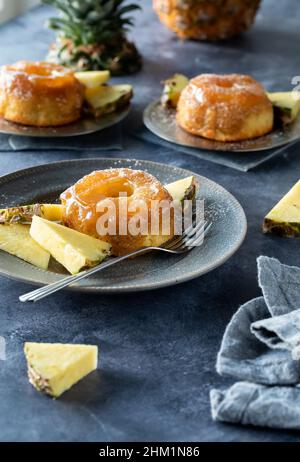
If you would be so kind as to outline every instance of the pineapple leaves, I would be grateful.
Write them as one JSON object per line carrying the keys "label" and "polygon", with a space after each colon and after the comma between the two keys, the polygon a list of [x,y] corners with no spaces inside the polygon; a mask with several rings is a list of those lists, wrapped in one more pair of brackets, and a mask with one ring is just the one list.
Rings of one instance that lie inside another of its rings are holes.
{"label": "pineapple leaves", "polygon": [[138,10],[141,8],[137,5],[133,4],[130,5],[128,5],[123,7],[118,11],[118,15],[121,16],[126,13],[131,11]]}
{"label": "pineapple leaves", "polygon": [[59,32],[62,36],[71,40],[77,45],[84,45],[108,42],[116,37],[123,36],[129,27],[133,26],[133,18],[127,15],[136,10],[140,9],[139,5],[132,3],[124,5],[124,0],[84,0],[80,1],[72,0],[41,0],[46,4],[53,6],[59,11],[60,15],[58,18],[51,18],[49,21],[49,27]]}
{"label": "pineapple leaves", "polygon": [[140,8],[138,0],[42,0],[43,3],[56,8],[59,14],[48,21],[49,27],[57,32],[57,42],[50,48],[49,59],[53,62],[62,64],[78,70],[87,70],[108,69],[114,75],[130,74],[139,70],[142,65],[142,59],[135,45],[126,39],[126,34],[134,24],[134,12]]}
{"label": "pineapple leaves", "polygon": [[80,44],[81,40],[81,32],[80,27],[74,23],[70,22],[63,18],[50,18],[48,22],[49,23],[49,27],[60,32],[60,34],[67,38],[71,37],[75,44]]}

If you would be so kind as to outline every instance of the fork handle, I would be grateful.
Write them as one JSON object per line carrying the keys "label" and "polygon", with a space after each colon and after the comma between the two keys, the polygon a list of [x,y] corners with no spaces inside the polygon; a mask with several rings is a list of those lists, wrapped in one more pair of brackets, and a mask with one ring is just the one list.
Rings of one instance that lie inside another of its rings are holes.
{"label": "fork handle", "polygon": [[120,257],[114,258],[107,262],[94,267],[84,271],[74,276],[68,276],[58,281],[20,296],[19,299],[22,302],[35,302],[40,300],[47,296],[52,294],[68,286],[107,268],[114,265],[127,259],[138,255],[150,250],[156,250],[156,247],[146,247],[148,248],[143,248]]}

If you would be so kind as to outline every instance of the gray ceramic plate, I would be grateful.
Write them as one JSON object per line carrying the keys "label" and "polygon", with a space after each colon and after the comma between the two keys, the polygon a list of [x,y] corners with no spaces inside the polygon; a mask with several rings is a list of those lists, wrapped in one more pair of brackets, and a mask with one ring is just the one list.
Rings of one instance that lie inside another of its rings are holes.
{"label": "gray ceramic plate", "polygon": [[109,127],[118,123],[124,119],[129,113],[130,105],[121,111],[106,115],[100,118],[85,116],[77,122],[59,127],[39,127],[25,126],[7,121],[0,117],[0,133],[11,135],[20,136],[37,137],[41,138],[48,137],[70,137],[90,134]]}
{"label": "gray ceramic plate", "polygon": [[[174,256],[152,252],[97,274],[90,278],[82,281],[70,289],[86,292],[109,292],[113,293],[137,291],[169,286],[195,278],[221,265],[236,252],[245,237],[247,225],[243,209],[234,197],[222,187],[207,178],[196,175],[200,186],[199,197],[205,198],[205,211],[207,219],[211,221],[213,225],[202,246],[194,249],[189,254]],[[84,175],[96,169],[104,169],[112,167],[126,167],[148,171],[155,176],[164,184],[189,176],[192,172],[171,166],[151,162],[119,159],[83,159],[85,160],[64,161],[35,167],[15,172],[0,178],[0,207],[39,202],[51,202],[57,199],[60,193]],[[50,283],[59,280],[65,272],[59,265],[52,264],[48,271],[41,270],[0,250],[0,274],[22,281],[39,285]]]}
{"label": "gray ceramic plate", "polygon": [[293,124],[289,125],[284,128],[275,130],[264,136],[255,139],[239,142],[222,142],[210,140],[189,134],[179,127],[176,121],[176,111],[171,109],[166,109],[160,104],[160,100],[156,100],[147,106],[144,112],[144,123],[149,130],[159,137],[173,143],[184,146],[201,149],[219,151],[244,152],[254,152],[268,150],[282,146],[300,139],[300,115]]}

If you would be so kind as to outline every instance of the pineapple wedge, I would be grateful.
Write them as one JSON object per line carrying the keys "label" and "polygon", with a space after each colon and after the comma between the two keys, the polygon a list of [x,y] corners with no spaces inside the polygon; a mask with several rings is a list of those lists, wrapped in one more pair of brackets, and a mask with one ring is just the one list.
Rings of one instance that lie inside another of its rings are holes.
{"label": "pineapple wedge", "polygon": [[84,377],[97,368],[98,356],[98,350],[97,346],[87,345],[61,344],[33,343],[27,341],[24,345],[24,351],[28,367],[28,375],[30,383],[39,391],[54,397],[58,397],[67,390]]}
{"label": "pineapple wedge", "polygon": [[116,111],[122,108],[128,104],[133,95],[132,85],[122,84],[124,85],[104,86],[97,88],[87,88],[85,94],[86,101],[88,101],[90,113],[91,111],[96,118],[104,114],[108,114]]}
{"label": "pineapple wedge", "polygon": [[293,187],[266,216],[263,223],[263,233],[271,233],[287,237],[300,237],[300,179]]}
{"label": "pineapple wedge", "polygon": [[35,266],[46,270],[48,267],[50,258],[50,254],[32,239],[29,232],[29,226],[18,224],[12,224],[8,225],[0,224],[0,249],[13,255]]}
{"label": "pineapple wedge", "polygon": [[291,92],[287,92],[267,93],[267,95],[271,101],[273,105],[275,112],[275,116],[281,119],[284,124],[289,124],[293,122],[297,117],[300,111],[300,91],[293,91]]}
{"label": "pineapple wedge", "polygon": [[163,92],[161,98],[161,104],[165,107],[172,108],[176,108],[180,97],[181,93],[188,84],[190,80],[185,76],[181,74],[175,74],[164,82],[164,87]]}
{"label": "pineapple wedge", "polygon": [[190,176],[181,180],[176,181],[172,183],[165,185],[165,189],[167,189],[167,190],[172,197],[174,201],[179,201],[181,202],[185,200],[192,199],[195,197],[197,186],[197,184],[194,176]]}
{"label": "pineapple wedge", "polygon": [[63,204],[42,204],[41,207],[41,217],[46,219],[50,221],[53,221],[62,222],[64,209],[62,205]]}
{"label": "pineapple wedge", "polygon": [[87,88],[96,88],[102,85],[107,82],[110,78],[110,72],[106,70],[104,71],[93,71],[77,72],[75,73],[75,77]]}
{"label": "pineapple wedge", "polygon": [[61,222],[63,215],[63,206],[60,204],[35,204],[31,205],[27,205],[14,207],[0,210],[0,224],[21,223],[30,223],[34,215],[40,216],[51,221],[56,221]]}
{"label": "pineapple wedge", "polygon": [[72,274],[76,274],[86,267],[91,267],[100,263],[110,252],[110,245],[108,243],[53,222],[49,221],[37,216],[33,216],[30,232],[31,237],[42,247],[48,252]]}

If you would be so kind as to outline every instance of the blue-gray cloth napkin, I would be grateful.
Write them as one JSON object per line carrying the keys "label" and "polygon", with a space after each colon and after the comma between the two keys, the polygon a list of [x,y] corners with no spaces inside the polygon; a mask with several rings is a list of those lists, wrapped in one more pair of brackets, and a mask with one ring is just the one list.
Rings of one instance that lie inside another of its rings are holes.
{"label": "blue-gray cloth napkin", "polygon": [[238,382],[226,391],[211,390],[211,399],[212,415],[214,420],[238,424],[259,426],[272,428],[300,430],[300,389],[295,387],[287,387],[279,386],[269,387],[248,382]]}
{"label": "blue-gray cloth napkin", "polygon": [[150,132],[147,128],[143,127],[132,134],[139,139],[168,148],[174,151],[180,152],[195,156],[202,159],[240,171],[246,172],[278,156],[286,153],[288,149],[294,146],[295,142],[289,144],[282,147],[258,152],[249,152],[239,153],[215,151],[207,151],[184,146],[177,145],[162,139]]}
{"label": "blue-gray cloth napkin", "polygon": [[55,150],[68,150],[81,151],[85,149],[94,150],[120,150],[123,148],[122,135],[120,124],[91,134],[73,137],[43,138],[39,138],[8,135],[0,134],[0,152],[18,151]]}
{"label": "blue-gray cloth napkin", "polygon": [[215,420],[244,424],[248,424],[278,428],[291,428],[300,429],[300,408],[296,410],[295,405],[300,404],[300,334],[300,268],[284,265],[274,258],[264,257],[258,257],[258,281],[264,295],[243,305],[232,318],[225,332],[217,360],[217,370],[219,374],[232,377],[241,381],[224,391],[211,390],[211,401],[212,415]]}

